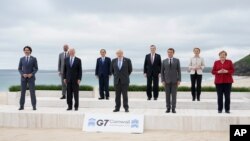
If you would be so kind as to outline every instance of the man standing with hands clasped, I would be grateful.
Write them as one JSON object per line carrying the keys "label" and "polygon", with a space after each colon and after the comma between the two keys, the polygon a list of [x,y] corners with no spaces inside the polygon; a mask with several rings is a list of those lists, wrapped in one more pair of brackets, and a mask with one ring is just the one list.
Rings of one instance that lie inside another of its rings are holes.
{"label": "man standing with hands clasped", "polygon": [[79,106],[79,87],[82,77],[82,68],[81,59],[75,56],[75,50],[76,49],[73,48],[69,49],[69,54],[70,56],[65,60],[64,71],[64,82],[67,86],[67,102],[68,106],[67,111],[72,110],[73,101],[72,103],[72,100],[74,96],[75,103],[74,108],[75,106],[75,111],[77,111]]}
{"label": "man standing with hands clasped", "polygon": [[162,83],[165,88],[166,98],[166,105],[167,109],[166,113],[169,113],[171,108],[172,108],[172,113],[176,113],[175,107],[176,108],[177,89],[178,85],[180,85],[181,79],[181,70],[180,63],[179,59],[173,57],[175,51],[173,48],[169,48],[167,51],[168,57],[167,59],[163,60],[161,71],[161,79]]}
{"label": "man standing with hands clasped", "polygon": [[30,93],[32,105],[33,106],[33,110],[36,110],[36,103],[35,86],[35,75],[38,70],[38,67],[37,60],[35,57],[31,56],[32,50],[32,48],[28,46],[25,46],[23,49],[25,56],[20,59],[19,65],[18,69],[20,74],[21,74],[21,93],[20,102],[20,106],[19,110],[24,110],[25,99],[25,95],[27,87],[28,84],[30,92]]}

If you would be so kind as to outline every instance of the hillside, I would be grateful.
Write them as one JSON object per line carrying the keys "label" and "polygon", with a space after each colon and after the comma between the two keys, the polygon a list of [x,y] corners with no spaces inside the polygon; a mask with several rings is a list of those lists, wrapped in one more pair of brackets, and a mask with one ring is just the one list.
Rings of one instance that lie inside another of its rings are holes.
{"label": "hillside", "polygon": [[245,57],[234,63],[235,71],[235,75],[244,76],[250,76],[250,54]]}

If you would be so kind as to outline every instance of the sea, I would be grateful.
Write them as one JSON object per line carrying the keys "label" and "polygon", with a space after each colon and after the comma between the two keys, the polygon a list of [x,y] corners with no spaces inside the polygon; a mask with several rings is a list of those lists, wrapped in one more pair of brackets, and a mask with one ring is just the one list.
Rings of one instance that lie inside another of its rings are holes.
{"label": "sea", "polygon": [[[9,87],[13,85],[20,85],[20,81],[21,81],[19,72],[17,71],[19,70],[0,70],[0,91],[8,91]],[[36,75],[36,84],[51,85],[59,85],[61,84],[61,80],[59,76],[57,71],[49,70],[39,70]],[[87,71],[83,73],[81,85],[87,85],[94,86],[98,86],[98,79],[95,77],[94,72],[95,71]],[[134,73],[133,71],[130,77],[130,84],[142,85],[146,85],[146,79],[143,74],[142,71],[135,71]],[[182,82],[190,82],[190,74],[187,72],[182,72]],[[210,81],[214,79],[213,75],[210,73],[204,73],[203,76],[203,81]],[[111,77],[110,80],[110,85],[113,85],[113,77]]]}

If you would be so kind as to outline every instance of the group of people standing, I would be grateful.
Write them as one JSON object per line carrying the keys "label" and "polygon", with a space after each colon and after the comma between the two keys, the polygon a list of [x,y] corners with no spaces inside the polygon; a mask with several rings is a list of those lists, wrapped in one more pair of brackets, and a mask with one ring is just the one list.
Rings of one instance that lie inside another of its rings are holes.
{"label": "group of people standing", "polygon": [[[161,56],[156,53],[156,45],[150,45],[150,53],[145,56],[143,75],[147,78],[147,89],[146,93],[148,102],[152,99],[157,100],[159,95],[159,81],[161,81],[165,89],[166,97],[166,113],[176,113],[176,109],[177,89],[181,81],[181,67],[179,59],[174,57],[175,50],[172,48],[167,49],[167,57],[162,61]],[[112,74],[114,78],[115,98],[115,108],[112,112],[119,112],[121,107],[121,96],[123,100],[123,105],[125,112],[129,112],[128,95],[128,90],[130,81],[129,77],[133,70],[132,63],[129,58],[124,57],[122,50],[117,50],[116,54],[116,58],[112,59],[106,56],[106,49],[100,49],[100,56],[96,62],[95,74],[99,82],[99,100],[109,100],[109,80]],[[71,48],[67,45],[64,45],[63,52],[59,54],[58,69],[59,76],[61,77],[62,89],[62,95],[61,99],[67,99],[68,111],[73,109],[73,97],[74,99],[74,107],[77,112],[79,105],[79,87],[82,77],[82,66],[81,59],[75,56],[75,49]],[[232,76],[234,72],[233,64],[231,60],[226,59],[227,55],[227,51],[221,51],[219,54],[220,59],[214,62],[212,72],[215,76],[215,82],[217,93],[218,113],[222,113],[223,107],[223,96],[225,96],[225,112],[230,114],[230,94],[233,81]],[[36,110],[35,81],[35,75],[38,70],[37,59],[31,55],[32,50],[30,46],[25,46],[23,49],[25,56],[20,59],[19,65],[18,69],[21,75],[21,89],[20,106],[19,110],[24,110],[25,94],[28,84],[30,92],[33,110]],[[191,83],[191,88],[192,100],[200,101],[202,77],[203,70],[205,67],[204,59],[200,55],[201,50],[198,48],[193,48],[194,56],[190,59],[189,68]]]}

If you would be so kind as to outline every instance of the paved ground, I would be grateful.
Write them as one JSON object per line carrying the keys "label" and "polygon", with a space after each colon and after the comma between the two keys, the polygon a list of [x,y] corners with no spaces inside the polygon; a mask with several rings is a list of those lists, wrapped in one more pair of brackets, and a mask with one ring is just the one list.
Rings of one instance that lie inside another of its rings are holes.
{"label": "paved ground", "polygon": [[84,141],[82,140],[89,141],[100,141],[98,140],[107,141],[135,141],[178,141],[229,141],[229,132],[194,132],[172,131],[168,131],[164,130],[158,131],[149,130],[142,134],[136,134],[114,133],[87,133],[80,130],[70,129],[33,129],[13,128],[0,128],[0,141],[54,141],[58,140],[59,141]]}

